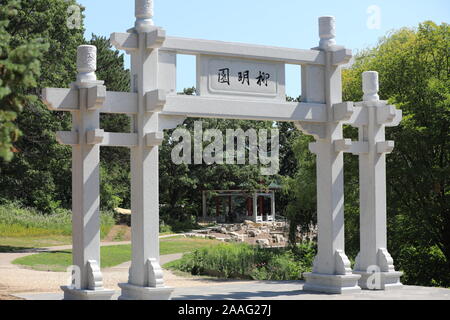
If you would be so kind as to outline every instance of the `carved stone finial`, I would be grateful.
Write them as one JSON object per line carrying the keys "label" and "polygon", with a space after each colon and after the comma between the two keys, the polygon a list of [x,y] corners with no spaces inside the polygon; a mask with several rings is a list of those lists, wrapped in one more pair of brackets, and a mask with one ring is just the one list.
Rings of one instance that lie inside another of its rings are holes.
{"label": "carved stone finial", "polygon": [[336,44],[335,38],[336,36],[336,22],[335,17],[331,16],[324,16],[319,18],[319,32],[320,42],[319,47],[322,49],[326,49],[331,46]]}
{"label": "carved stone finial", "polygon": [[369,72],[364,72],[362,76],[364,97],[363,98],[364,101],[379,101],[380,99],[379,94],[378,96],[379,86],[379,76],[378,72],[372,71],[367,71]]}
{"label": "carved stone finial", "polygon": [[83,82],[96,81],[97,79],[95,72],[97,68],[97,47],[90,45],[80,45],[77,50],[77,72],[78,70],[77,81],[79,82]]}
{"label": "carved stone finial", "polygon": [[144,29],[154,25],[152,18],[153,18],[154,12],[154,7],[153,0],[135,0],[135,13],[136,21],[135,26],[138,31],[144,31]]}

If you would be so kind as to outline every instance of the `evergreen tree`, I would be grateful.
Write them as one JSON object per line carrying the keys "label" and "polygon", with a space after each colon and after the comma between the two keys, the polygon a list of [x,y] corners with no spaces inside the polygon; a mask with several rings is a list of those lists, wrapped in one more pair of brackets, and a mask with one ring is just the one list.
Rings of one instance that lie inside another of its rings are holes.
{"label": "evergreen tree", "polygon": [[[130,208],[130,155],[129,148],[119,147],[101,147],[101,192],[100,197],[102,210],[110,210],[119,207]],[[124,62],[124,55],[117,50],[113,49],[108,39],[92,35],[92,39],[88,43],[97,47],[97,78],[104,81],[108,91],[113,91],[128,92],[130,89],[130,71],[125,69]],[[108,132],[130,132],[130,119],[128,115],[106,114],[101,114],[100,127]]]}
{"label": "evergreen tree", "polygon": [[23,107],[31,103],[36,101],[36,97],[29,92],[37,86],[37,79],[40,74],[40,59],[47,46],[39,39],[31,39],[28,41],[24,41],[19,45],[14,44],[14,39],[8,29],[10,24],[10,20],[17,16],[21,4],[17,1],[2,1],[0,8],[0,159],[7,161],[11,160],[15,149],[12,145],[21,137],[21,132],[15,122],[18,113],[22,111]]}
{"label": "evergreen tree", "polygon": [[[18,199],[26,205],[35,207],[45,212],[50,212],[59,205],[70,207],[71,201],[71,164],[70,160],[71,152],[70,147],[59,145],[55,139],[55,131],[70,130],[71,126],[71,114],[49,111],[38,97],[43,87],[68,87],[74,80],[76,76],[76,56],[77,46],[83,44],[84,40],[82,27],[73,29],[69,28],[67,22],[69,6],[77,4],[74,0],[34,0],[32,1],[21,1],[21,5],[5,29],[11,36],[9,43],[12,50],[19,48],[31,41],[40,41],[47,44],[49,49],[41,59],[41,70],[36,89],[32,92],[19,88],[15,89],[16,94],[34,93],[34,101],[27,101],[22,112],[14,122],[23,133],[15,145],[17,152],[10,163],[1,162],[0,167],[1,172],[0,179],[0,198],[7,199]],[[0,0],[2,8],[11,2],[6,0]]]}

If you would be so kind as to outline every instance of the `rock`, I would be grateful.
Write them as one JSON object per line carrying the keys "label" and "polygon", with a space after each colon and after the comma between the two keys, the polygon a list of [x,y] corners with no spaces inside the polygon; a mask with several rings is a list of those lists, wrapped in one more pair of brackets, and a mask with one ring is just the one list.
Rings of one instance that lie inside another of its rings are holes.
{"label": "rock", "polygon": [[225,234],[227,233],[227,229],[225,227],[219,226],[220,227],[216,227],[212,230],[215,232],[216,232],[220,233]]}
{"label": "rock", "polygon": [[260,230],[254,229],[250,229],[246,231],[248,232],[247,233],[249,237],[255,237],[259,235],[261,233]]}
{"label": "rock", "polygon": [[285,237],[283,235],[279,234],[274,234],[272,237],[275,243],[282,243],[286,242]]}
{"label": "rock", "polygon": [[230,232],[227,234],[234,238],[240,238],[241,236],[241,235],[235,232]]}
{"label": "rock", "polygon": [[257,239],[256,242],[256,244],[261,246],[262,247],[269,247],[270,245],[270,243],[268,239]]}

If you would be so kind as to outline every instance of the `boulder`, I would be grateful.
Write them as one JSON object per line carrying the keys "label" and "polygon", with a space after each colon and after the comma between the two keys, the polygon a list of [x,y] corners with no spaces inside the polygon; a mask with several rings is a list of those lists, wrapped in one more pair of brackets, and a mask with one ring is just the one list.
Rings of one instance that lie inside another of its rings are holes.
{"label": "boulder", "polygon": [[247,235],[250,237],[255,237],[259,235],[261,233],[260,230],[256,229],[250,229],[248,230],[247,231]]}
{"label": "boulder", "polygon": [[241,236],[241,235],[235,232],[228,232],[228,236],[229,235],[233,238],[240,238]]}
{"label": "boulder", "polygon": [[274,234],[272,237],[275,243],[282,243],[286,242],[286,240],[284,236],[280,234]]}
{"label": "boulder", "polygon": [[226,228],[224,227],[216,227],[214,230],[214,231],[219,233],[226,234],[228,232]]}
{"label": "boulder", "polygon": [[256,244],[262,247],[269,247],[270,245],[270,243],[268,239],[257,239],[256,242]]}

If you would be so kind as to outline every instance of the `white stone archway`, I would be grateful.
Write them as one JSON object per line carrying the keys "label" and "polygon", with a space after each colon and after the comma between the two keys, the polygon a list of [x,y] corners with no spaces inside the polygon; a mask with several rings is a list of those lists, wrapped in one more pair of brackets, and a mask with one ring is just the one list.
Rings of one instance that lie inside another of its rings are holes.
{"label": "white stone archway", "polygon": [[[163,141],[163,130],[174,128],[188,117],[283,121],[292,122],[306,134],[314,136],[316,140],[309,148],[317,157],[317,190],[318,250],[312,273],[303,274],[306,280],[304,290],[332,293],[352,292],[371,287],[366,285],[374,265],[379,267],[380,289],[399,286],[401,273],[395,272],[392,259],[387,251],[386,218],[385,157],[394,147],[393,141],[385,141],[384,127],[398,125],[402,117],[401,112],[378,98],[378,77],[376,72],[365,73],[363,78],[365,97],[362,103],[342,102],[341,67],[351,59],[351,51],[335,44],[335,18],[327,16],[319,19],[320,45],[310,50],[291,49],[214,41],[167,37],[164,30],[153,25],[153,0],[136,0],[136,25],[126,33],[113,33],[110,38],[113,45],[131,55],[132,90],[128,93],[107,91],[102,82],[96,80],[96,48],[92,46],[80,46],[78,50],[78,78],[70,89],[44,89],[43,97],[51,110],[72,112],[74,129],[70,132],[57,132],[59,143],[73,146],[73,248],[74,264],[81,269],[81,287],[63,287],[66,299],[109,299],[114,292],[103,288],[100,268],[99,197],[99,146],[122,146],[131,148],[132,254],[132,263],[128,283],[120,284],[122,291],[121,299],[169,299],[173,289],[165,286],[159,261],[158,147]],[[345,253],[344,240],[344,215],[343,156],[346,151],[360,156],[361,210],[361,249],[354,272]],[[188,54],[197,56],[197,96],[176,96],[176,54]],[[285,102],[284,81],[284,64],[300,65],[302,69],[302,101],[298,103]],[[133,120],[132,133],[108,133],[99,128],[99,113],[118,113],[131,115]],[[359,128],[359,142],[343,138],[343,124],[348,124]],[[259,71],[259,75],[251,86],[246,77]]]}

